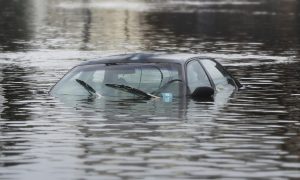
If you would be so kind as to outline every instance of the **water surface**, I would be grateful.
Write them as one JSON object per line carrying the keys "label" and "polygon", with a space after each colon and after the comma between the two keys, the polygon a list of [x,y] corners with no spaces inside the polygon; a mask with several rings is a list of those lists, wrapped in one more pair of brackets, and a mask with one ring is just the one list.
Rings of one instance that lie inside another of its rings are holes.
{"label": "water surface", "polygon": [[[10,1],[0,0],[0,91],[0,179],[105,179],[300,179],[300,113],[300,93],[299,28],[300,6],[298,1],[243,0],[199,1],[162,0],[156,1],[46,0],[24,0]],[[160,101],[123,101],[104,99],[90,101],[85,99],[55,98],[47,94],[52,85],[72,67],[88,59],[118,53],[140,52],[142,51],[177,52],[200,53],[216,58],[248,88],[231,95],[218,96],[214,102],[198,102],[188,99],[176,100],[170,104]]]}

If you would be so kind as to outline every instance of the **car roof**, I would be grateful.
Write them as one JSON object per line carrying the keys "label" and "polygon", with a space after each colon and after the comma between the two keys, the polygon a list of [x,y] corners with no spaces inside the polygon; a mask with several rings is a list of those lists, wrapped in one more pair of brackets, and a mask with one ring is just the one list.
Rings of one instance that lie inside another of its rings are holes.
{"label": "car roof", "polygon": [[192,58],[199,57],[203,57],[202,55],[196,54],[178,53],[174,54],[158,53],[129,53],[131,54],[126,54],[114,55],[103,57],[96,58],[92,60],[82,63],[78,66],[91,65],[97,64],[116,63],[178,63],[183,64],[187,61]]}

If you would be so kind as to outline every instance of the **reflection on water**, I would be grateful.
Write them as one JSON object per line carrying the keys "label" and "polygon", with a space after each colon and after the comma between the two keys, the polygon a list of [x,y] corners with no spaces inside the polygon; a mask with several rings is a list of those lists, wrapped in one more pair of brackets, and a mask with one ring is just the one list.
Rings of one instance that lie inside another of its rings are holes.
{"label": "reflection on water", "polygon": [[[50,177],[47,179],[100,179],[146,179],[300,179],[300,161],[300,125],[299,42],[299,27],[300,6],[298,1],[241,0],[201,1],[192,0],[128,1],[83,0],[79,1],[65,0],[20,0],[12,1],[0,0],[0,58],[0,179],[28,179]],[[69,97],[53,98],[46,93],[56,81],[72,67],[89,58],[134,51],[194,52],[217,58],[247,87],[243,90],[232,94],[218,96],[213,102],[196,102],[189,99],[183,99],[168,103],[160,101],[126,101],[103,99],[92,101],[79,99],[75,100]]]}
{"label": "reflection on water", "polygon": [[0,50],[9,50],[22,49],[26,47],[32,35],[30,20],[31,18],[31,8],[30,10],[31,5],[32,5],[30,1],[20,1],[16,7],[15,2],[11,1],[0,0],[1,7],[0,16],[0,42],[1,40],[0,46]]}

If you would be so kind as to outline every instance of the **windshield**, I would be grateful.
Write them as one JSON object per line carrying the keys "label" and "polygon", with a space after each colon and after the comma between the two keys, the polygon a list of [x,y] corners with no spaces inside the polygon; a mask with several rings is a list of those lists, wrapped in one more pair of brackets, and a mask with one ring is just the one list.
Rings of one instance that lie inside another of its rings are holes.
{"label": "windshield", "polygon": [[[170,93],[174,96],[179,96],[182,83],[181,78],[180,65],[175,63],[171,64],[159,63],[157,64],[109,64],[91,65],[79,66],[73,69],[56,84],[50,93],[54,95],[89,95],[95,91],[103,96],[118,96],[129,97],[136,96],[136,94],[128,91],[128,87],[143,91],[144,92],[159,95],[166,92]],[[122,91],[122,86],[117,86],[118,88],[114,85],[124,85],[126,91]]]}

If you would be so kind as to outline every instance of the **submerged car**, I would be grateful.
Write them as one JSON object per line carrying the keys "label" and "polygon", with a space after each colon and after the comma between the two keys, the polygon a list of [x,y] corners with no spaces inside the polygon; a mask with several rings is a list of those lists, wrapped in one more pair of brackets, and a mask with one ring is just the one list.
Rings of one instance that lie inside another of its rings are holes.
{"label": "submerged car", "polygon": [[195,54],[161,54],[139,53],[118,55],[99,58],[91,61],[85,62],[75,67],[71,70],[50,90],[50,94],[54,96],[71,95],[93,97],[105,97],[136,98],[150,99],[155,98],[161,98],[168,100],[178,97],[190,97],[195,99],[208,98],[213,98],[216,93],[225,89],[238,90],[242,85],[234,78],[214,59]]}

